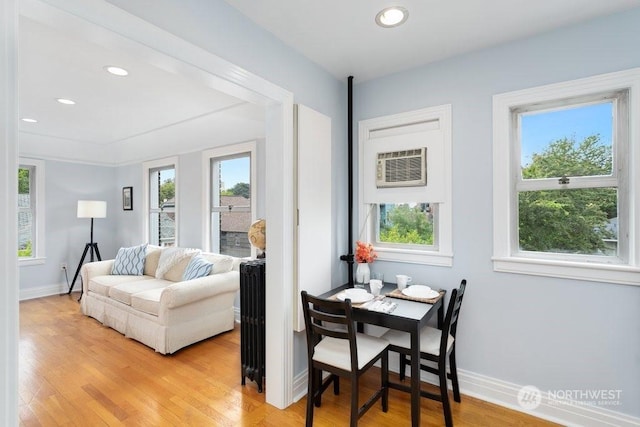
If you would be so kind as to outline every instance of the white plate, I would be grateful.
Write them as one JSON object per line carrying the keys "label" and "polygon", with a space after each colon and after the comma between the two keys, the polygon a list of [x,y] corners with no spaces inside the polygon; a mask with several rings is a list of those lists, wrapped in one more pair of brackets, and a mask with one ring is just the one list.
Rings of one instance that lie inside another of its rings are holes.
{"label": "white plate", "polygon": [[402,293],[407,296],[418,298],[422,298],[429,299],[437,297],[439,294],[439,292],[432,290],[430,287],[422,285],[413,285],[402,290]]}
{"label": "white plate", "polygon": [[346,292],[342,292],[337,295],[337,299],[343,301],[348,298],[351,300],[352,304],[357,304],[366,302],[371,300],[375,297],[371,294],[366,292],[361,295],[349,296],[344,293]]}

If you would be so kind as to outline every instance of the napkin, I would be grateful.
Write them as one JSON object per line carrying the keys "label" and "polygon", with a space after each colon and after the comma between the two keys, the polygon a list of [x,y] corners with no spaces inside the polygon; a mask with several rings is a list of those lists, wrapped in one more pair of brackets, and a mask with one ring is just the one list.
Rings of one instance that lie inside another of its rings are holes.
{"label": "napkin", "polygon": [[371,311],[374,311],[386,313],[390,313],[397,307],[397,303],[391,301],[383,300],[378,300],[373,302],[365,308]]}

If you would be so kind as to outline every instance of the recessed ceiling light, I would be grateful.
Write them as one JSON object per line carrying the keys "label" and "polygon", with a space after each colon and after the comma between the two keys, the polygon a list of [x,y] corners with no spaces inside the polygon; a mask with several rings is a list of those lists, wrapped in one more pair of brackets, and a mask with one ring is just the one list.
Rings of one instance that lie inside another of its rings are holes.
{"label": "recessed ceiling light", "polygon": [[114,66],[105,66],[104,69],[108,72],[114,75],[119,76],[126,76],[129,74],[127,70],[120,67]]}
{"label": "recessed ceiling light", "polygon": [[379,12],[376,16],[375,21],[379,26],[387,28],[394,27],[398,26],[402,24],[407,20],[408,16],[408,12],[405,8],[397,6],[386,8]]}
{"label": "recessed ceiling light", "polygon": [[38,121],[36,119],[27,117],[24,117],[20,119],[24,122],[31,123],[37,123]]}
{"label": "recessed ceiling light", "polygon": [[75,101],[69,99],[61,98],[57,98],[56,101],[62,104],[68,105],[72,105],[76,104]]}

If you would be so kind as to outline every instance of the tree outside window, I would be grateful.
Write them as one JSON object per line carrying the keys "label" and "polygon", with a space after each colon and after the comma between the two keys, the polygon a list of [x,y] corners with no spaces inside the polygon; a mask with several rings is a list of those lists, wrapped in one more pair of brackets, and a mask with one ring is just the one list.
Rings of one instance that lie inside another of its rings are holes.
{"label": "tree outside window", "polygon": [[33,257],[33,233],[34,229],[33,222],[34,217],[33,214],[32,185],[33,167],[25,166],[20,166],[18,170],[18,258],[29,258]]}

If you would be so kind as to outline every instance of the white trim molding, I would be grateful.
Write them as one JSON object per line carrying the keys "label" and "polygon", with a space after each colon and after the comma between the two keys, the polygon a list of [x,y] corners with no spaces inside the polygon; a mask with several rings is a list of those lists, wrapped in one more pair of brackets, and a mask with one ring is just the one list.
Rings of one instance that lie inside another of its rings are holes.
{"label": "white trim molding", "polygon": [[[493,261],[494,271],[632,285],[640,285],[640,83],[640,68],[633,69],[495,95],[493,101]],[[623,192],[628,201],[619,205],[621,218],[626,218],[628,233],[624,233],[624,247],[620,250],[624,257],[606,257],[551,254],[520,251],[517,240],[516,170],[520,164],[518,153],[519,149],[514,142],[514,127],[513,110],[524,106],[582,99],[615,91],[628,91],[629,126],[617,134],[628,134],[628,142],[623,142],[628,155],[619,163],[626,163],[628,173],[620,178],[629,189]]]}
{"label": "white trim molding", "polygon": [[35,214],[33,219],[35,228],[33,235],[32,249],[34,253],[32,258],[18,258],[19,266],[39,265],[46,263],[46,226],[45,215],[46,211],[45,198],[45,187],[46,183],[45,174],[45,162],[42,160],[20,157],[19,160],[19,166],[30,166],[34,168],[35,172],[34,188],[35,198]]}
{"label": "white trim molding", "polygon": [[0,334],[3,343],[0,347],[0,419],[0,425],[11,426],[18,425],[18,373],[19,311],[18,298],[19,276],[17,262],[17,217],[16,212],[17,198],[18,133],[17,128],[18,116],[17,83],[18,19],[18,0],[5,0],[0,3],[0,195],[3,201],[0,211],[0,225],[3,229],[3,237],[0,241],[0,313]]}
{"label": "white trim molding", "polygon": [[[256,219],[256,214],[258,201],[257,180],[257,141],[250,141],[241,143],[226,145],[206,150],[201,153],[202,163],[202,178],[203,182],[202,187],[203,194],[201,200],[203,201],[202,214],[202,228],[203,232],[202,241],[202,246],[205,251],[212,251],[211,238],[212,229],[211,226],[211,204],[212,188],[211,161],[220,158],[245,154],[249,153],[250,159],[250,185],[251,215],[252,221]],[[256,257],[257,252],[255,248],[251,245],[251,257]]]}

